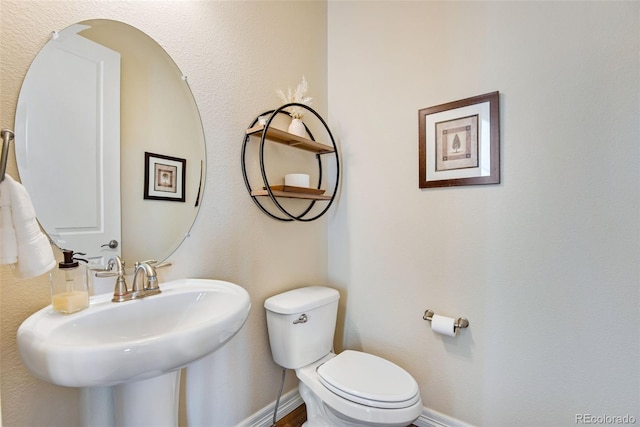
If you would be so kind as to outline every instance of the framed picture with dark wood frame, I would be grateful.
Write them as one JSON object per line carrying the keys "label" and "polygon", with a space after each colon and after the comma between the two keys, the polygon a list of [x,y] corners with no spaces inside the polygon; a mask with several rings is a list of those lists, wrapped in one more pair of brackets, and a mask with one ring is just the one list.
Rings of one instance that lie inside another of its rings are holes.
{"label": "framed picture with dark wood frame", "polygon": [[145,153],[144,199],[170,201],[185,202],[186,163],[186,159],[146,152]]}
{"label": "framed picture with dark wood frame", "polygon": [[419,110],[419,188],[444,187],[500,183],[500,138],[499,115],[499,92],[494,92]]}

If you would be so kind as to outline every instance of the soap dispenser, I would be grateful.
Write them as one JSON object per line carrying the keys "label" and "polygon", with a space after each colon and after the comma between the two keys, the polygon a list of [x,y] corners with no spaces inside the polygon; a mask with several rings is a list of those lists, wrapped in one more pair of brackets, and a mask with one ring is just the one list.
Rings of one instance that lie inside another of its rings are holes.
{"label": "soap dispenser", "polygon": [[89,307],[88,276],[88,271],[86,266],[79,263],[79,261],[88,262],[85,260],[74,256],[80,253],[75,253],[71,250],[63,249],[64,261],[59,263],[57,268],[50,273],[51,293],[52,307],[53,311],[68,314],[76,312]]}

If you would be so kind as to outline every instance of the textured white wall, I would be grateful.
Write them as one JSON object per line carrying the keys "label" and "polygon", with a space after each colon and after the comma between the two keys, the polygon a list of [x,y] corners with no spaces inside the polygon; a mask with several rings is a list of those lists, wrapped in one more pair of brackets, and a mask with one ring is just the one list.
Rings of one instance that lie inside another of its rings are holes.
{"label": "textured white wall", "polygon": [[[60,30],[75,22],[95,18],[116,19],[135,26],[156,40],[170,54],[189,80],[201,113],[207,142],[208,172],[202,209],[190,237],[172,258],[174,266],[163,272],[165,279],[177,277],[201,277],[225,279],[245,287],[251,295],[253,307],[245,327],[225,348],[198,363],[186,384],[194,390],[190,426],[231,426],[275,400],[280,380],[280,370],[272,361],[266,333],[262,303],[269,295],[304,284],[325,284],[327,268],[327,223],[325,218],[308,224],[275,222],[259,211],[246,192],[240,168],[240,152],[245,129],[257,115],[280,104],[274,89],[297,85],[304,73],[309,83],[316,110],[326,114],[326,4],[322,2],[228,2],[180,1],[129,2],[85,1],[39,2],[3,0],[0,4],[0,119],[2,127],[12,127],[19,89],[28,67],[53,30]],[[75,390],[49,385],[30,376],[20,362],[15,343],[15,333],[20,323],[33,312],[50,303],[47,276],[28,281],[16,281],[9,269],[3,266],[0,286],[2,405],[3,426],[7,427],[30,426],[73,426],[79,423],[79,396]],[[8,172],[17,177],[12,148]],[[295,386],[291,374],[285,391]]]}
{"label": "textured white wall", "polygon": [[[575,413],[633,415],[639,420],[640,342],[639,288],[640,230],[639,94],[640,2],[329,2],[329,117],[340,139],[345,171],[339,209],[331,215],[329,245],[330,282],[346,290],[345,347],[358,348],[388,357],[408,369],[419,381],[425,406],[470,423],[485,426],[563,426],[575,424]],[[497,90],[501,91],[502,185],[418,190],[418,109]],[[472,326],[454,339],[433,334],[421,316],[427,307],[446,315],[468,317]]]}

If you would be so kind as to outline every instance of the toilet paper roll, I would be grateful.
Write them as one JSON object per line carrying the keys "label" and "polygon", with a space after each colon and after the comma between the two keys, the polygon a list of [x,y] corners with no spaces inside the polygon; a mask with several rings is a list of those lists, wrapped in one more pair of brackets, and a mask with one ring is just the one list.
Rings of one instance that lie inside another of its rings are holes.
{"label": "toilet paper roll", "polygon": [[284,182],[286,186],[305,187],[310,187],[310,178],[308,174],[301,174],[297,173],[295,174],[289,174],[285,175]]}
{"label": "toilet paper roll", "polygon": [[454,337],[456,336],[455,323],[455,319],[448,317],[434,314],[431,321],[431,326],[433,331],[443,335]]}

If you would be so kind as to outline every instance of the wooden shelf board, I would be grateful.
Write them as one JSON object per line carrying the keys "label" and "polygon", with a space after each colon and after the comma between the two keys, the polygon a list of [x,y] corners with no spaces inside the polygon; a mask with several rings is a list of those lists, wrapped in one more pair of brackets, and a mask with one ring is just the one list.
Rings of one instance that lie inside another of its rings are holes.
{"label": "wooden shelf board", "polygon": [[[272,190],[273,195],[277,197],[289,198],[304,199],[324,201],[325,200],[331,200],[331,196],[325,195],[321,195],[302,193],[279,191]],[[251,192],[251,196],[269,196],[268,191],[266,190],[255,190]]]}
{"label": "wooden shelf board", "polygon": [[[311,140],[310,139],[297,136],[273,127],[269,127],[267,130],[267,136],[268,140],[286,145],[304,150],[322,154],[325,153],[331,153],[335,151],[333,147],[323,143]],[[265,125],[257,125],[245,131],[247,135],[263,134]]]}

